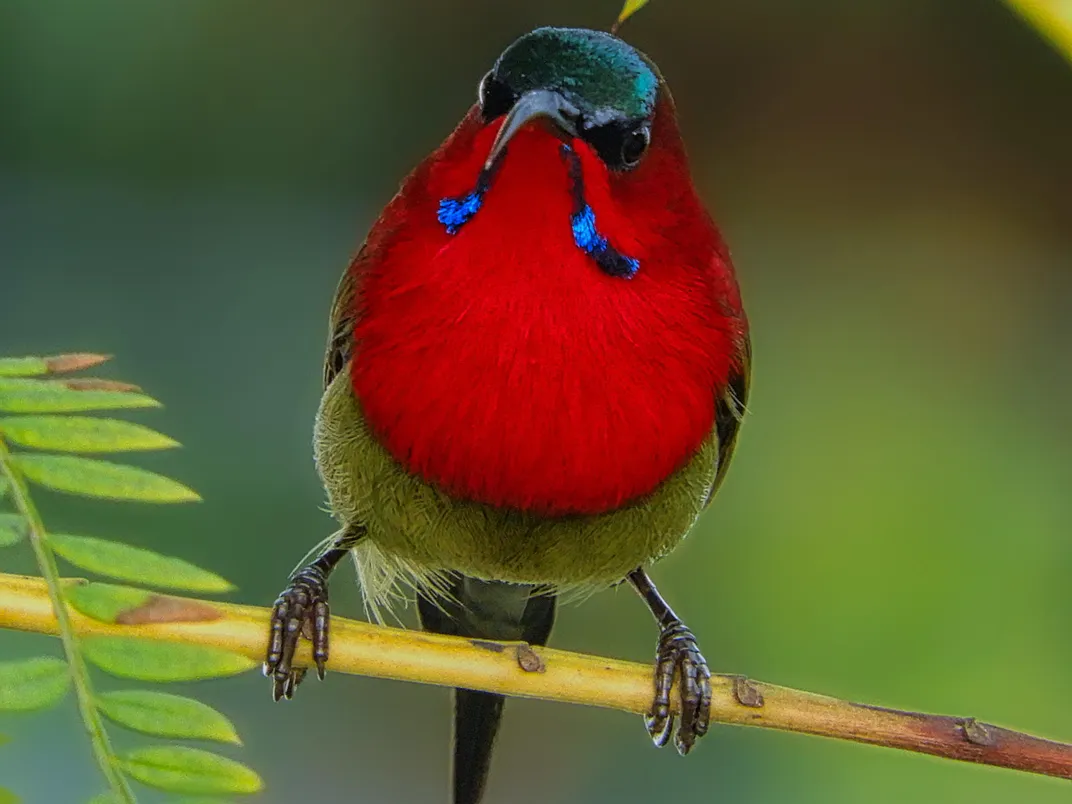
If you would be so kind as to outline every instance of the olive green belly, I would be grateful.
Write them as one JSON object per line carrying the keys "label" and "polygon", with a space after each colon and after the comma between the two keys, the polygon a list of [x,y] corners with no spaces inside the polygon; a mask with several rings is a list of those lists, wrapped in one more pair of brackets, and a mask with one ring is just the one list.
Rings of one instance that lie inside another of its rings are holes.
{"label": "olive green belly", "polygon": [[361,524],[380,553],[425,571],[455,570],[477,578],[566,587],[593,587],[615,583],[636,567],[667,553],[686,535],[700,513],[714,481],[718,461],[717,438],[713,430],[691,461],[643,499],[604,514],[551,517],[454,499],[405,470],[371,434],[351,387],[348,370],[339,373],[323,397],[315,428],[315,456],[334,514],[344,525]]}

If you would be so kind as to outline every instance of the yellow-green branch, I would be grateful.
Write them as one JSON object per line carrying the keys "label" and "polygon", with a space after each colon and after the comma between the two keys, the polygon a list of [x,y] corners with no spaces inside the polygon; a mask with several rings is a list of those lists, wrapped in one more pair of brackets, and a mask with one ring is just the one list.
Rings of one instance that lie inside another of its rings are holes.
{"label": "yellow-green branch", "polygon": [[[645,712],[652,694],[651,668],[646,665],[519,644],[476,641],[371,625],[335,617],[332,622],[331,671],[489,691],[510,695],[598,706],[638,713]],[[928,715],[867,706],[726,674],[713,677],[712,722],[750,725],[903,749],[932,755],[1072,779],[1072,745],[1050,741],[965,718]],[[263,657],[269,613],[268,609],[181,598],[152,598],[136,615],[124,619],[137,625],[106,624],[71,611],[72,624],[78,634],[121,635],[219,647],[259,660]],[[0,574],[0,627],[55,635],[57,627],[45,585],[40,579]],[[309,662],[308,646],[304,645],[298,659]]]}

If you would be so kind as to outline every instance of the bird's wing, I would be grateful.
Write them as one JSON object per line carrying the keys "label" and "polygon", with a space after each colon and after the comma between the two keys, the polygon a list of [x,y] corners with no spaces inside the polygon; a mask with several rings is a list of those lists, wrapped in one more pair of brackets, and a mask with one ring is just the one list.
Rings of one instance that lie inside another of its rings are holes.
{"label": "bird's wing", "polygon": [[[352,267],[348,267],[341,279],[335,293],[330,316],[329,333],[324,366],[324,389],[328,387],[333,379],[342,371],[351,359],[353,350],[353,335],[356,311],[355,306],[356,271]],[[361,261],[362,254],[359,254],[355,262]]]}
{"label": "bird's wing", "polygon": [[401,189],[386,206],[380,216],[370,229],[362,246],[345,271],[336,290],[331,310],[328,341],[325,357],[324,374],[324,389],[328,387],[333,379],[344,370],[353,356],[355,324],[359,315],[357,301],[361,279],[388,242],[399,233],[406,215],[408,191],[413,186],[421,186],[420,167],[406,181]]}
{"label": "bird's wing", "polygon": [[751,348],[748,336],[744,334],[739,353],[739,364],[732,372],[726,387],[716,404],[716,413],[715,426],[718,439],[718,464],[715,478],[705,504],[709,504],[722,482],[734,452],[740,427],[746,408],[750,383],[751,361]]}

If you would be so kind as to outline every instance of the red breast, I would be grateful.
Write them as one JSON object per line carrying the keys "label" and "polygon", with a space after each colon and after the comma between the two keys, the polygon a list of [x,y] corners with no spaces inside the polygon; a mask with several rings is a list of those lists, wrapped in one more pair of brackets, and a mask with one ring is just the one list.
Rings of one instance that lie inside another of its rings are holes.
{"label": "red breast", "polygon": [[669,96],[662,94],[656,110],[649,154],[634,171],[612,173],[582,140],[570,143],[581,159],[585,193],[601,231],[616,248],[640,261],[639,269],[631,279],[607,275],[575,244],[570,217],[574,200],[559,138],[534,125],[514,137],[478,213],[453,236],[436,220],[439,200],[471,191],[502,120],[485,125],[475,106],[444,144],[413,172],[371,231],[364,250],[352,266],[358,286],[352,381],[372,431],[406,469],[461,499],[555,515],[607,512],[647,493],[687,461],[713,428],[716,401],[734,364],[746,325],[729,257],[717,230],[694,192]]}

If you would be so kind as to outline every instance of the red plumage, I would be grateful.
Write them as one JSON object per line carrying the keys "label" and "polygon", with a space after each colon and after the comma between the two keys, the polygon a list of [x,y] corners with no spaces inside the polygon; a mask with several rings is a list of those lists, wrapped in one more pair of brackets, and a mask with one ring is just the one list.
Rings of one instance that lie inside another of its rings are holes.
{"label": "red plumage", "polygon": [[631,280],[608,276],[574,242],[570,222],[573,195],[558,138],[534,125],[516,134],[479,212],[453,236],[436,220],[439,199],[463,195],[473,188],[501,121],[485,126],[475,106],[443,145],[413,172],[375,225],[351,269],[357,290],[353,384],[373,432],[404,467],[455,497],[552,515],[604,512],[649,492],[687,461],[713,428],[716,401],[734,367],[746,325],[727,249],[693,188],[671,101],[664,95],[657,106],[649,153],[634,171],[614,174],[580,139],[571,143],[582,160],[586,200],[594,210],[600,231],[620,251],[640,260],[640,270]]}

